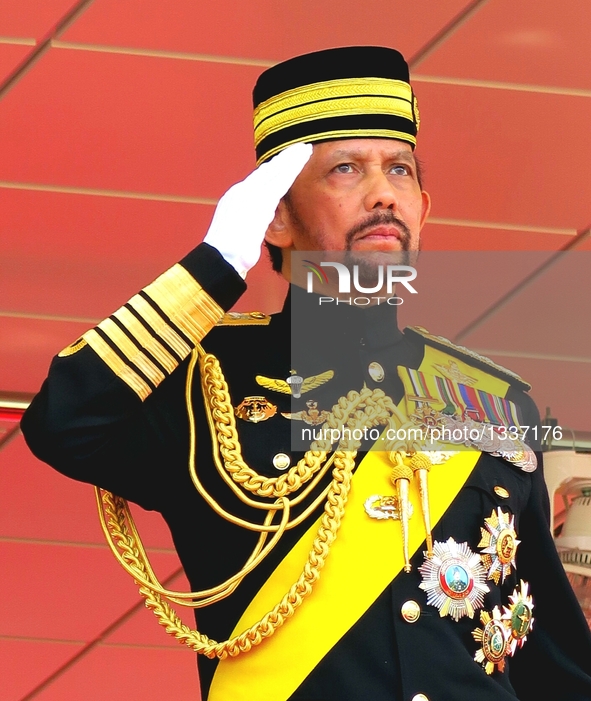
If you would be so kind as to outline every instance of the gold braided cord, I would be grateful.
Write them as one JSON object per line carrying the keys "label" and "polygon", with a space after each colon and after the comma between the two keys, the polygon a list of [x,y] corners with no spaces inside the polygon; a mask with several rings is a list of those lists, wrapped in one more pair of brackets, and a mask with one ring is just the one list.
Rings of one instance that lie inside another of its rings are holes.
{"label": "gold braided cord", "polygon": [[[274,535],[267,547],[263,548],[267,533],[262,533],[253,551],[241,570],[223,583],[215,587],[197,592],[179,592],[166,589],[161,586],[152,568],[126,501],[99,488],[95,489],[101,524],[109,545],[116,558],[124,569],[140,584],[178,604],[192,608],[201,608],[224,598],[232,593],[245,576],[257,566],[277,543],[284,528]],[[129,556],[119,550],[121,546],[116,535],[121,529],[121,523],[125,524],[133,549],[134,556],[141,564],[141,571],[137,570],[136,565],[129,565]],[[112,500],[118,500],[118,512],[113,511]],[[287,520],[290,511],[285,508],[283,519]],[[274,512],[269,512],[267,519],[273,518]]]}
{"label": "gold braided cord", "polygon": [[[272,634],[289,619],[312,591],[338,532],[348,497],[356,455],[362,440],[341,441],[337,449],[326,459],[331,446],[330,441],[317,441],[291,473],[272,479],[262,477],[244,463],[237,435],[233,408],[225,379],[217,360],[198,347],[193,353],[187,374],[186,395],[190,434],[190,470],[195,486],[218,515],[259,532],[258,541],[242,569],[220,585],[198,592],[175,592],[162,587],[152,568],[126,501],[104,490],[96,489],[100,518],[108,543],[119,562],[138,584],[140,593],[167,632],[198,653],[220,659],[246,652]],[[316,535],[300,576],[277,605],[250,628],[226,641],[218,642],[184,624],[168,602],[196,609],[211,604],[230,595],[247,575],[268,555],[286,530],[306,519],[323,500],[324,508]],[[239,488],[248,485],[250,492],[273,501],[253,502],[266,511],[263,524],[246,522],[224,511],[206,491],[199,480],[195,466],[196,436],[192,398],[193,373],[198,359],[200,361],[204,396],[218,470],[226,474],[226,482]],[[353,430],[404,422],[404,418],[384,391],[364,388],[359,392],[350,392],[335,405],[325,426],[329,428],[346,427]],[[332,481],[303,513],[290,520],[293,505],[300,501],[300,495],[290,496],[302,488],[307,494],[332,465]],[[272,523],[278,512],[281,517],[279,523]],[[394,450],[394,444],[388,443],[388,450]]]}
{"label": "gold braided cord", "polygon": [[318,531],[301,574],[279,603],[259,621],[241,634],[222,642],[217,642],[185,625],[156,589],[126,522],[124,500],[107,492],[102,493],[102,503],[105,509],[103,522],[110,533],[109,540],[120,549],[119,555],[140,587],[140,592],[146,600],[146,606],[151,609],[168,632],[195,651],[211,658],[223,659],[228,655],[234,656],[247,651],[271,635],[290,617],[310,594],[324,564],[341,522],[350,487],[351,474],[353,470],[355,454],[347,451],[338,451],[333,472],[333,478]]}

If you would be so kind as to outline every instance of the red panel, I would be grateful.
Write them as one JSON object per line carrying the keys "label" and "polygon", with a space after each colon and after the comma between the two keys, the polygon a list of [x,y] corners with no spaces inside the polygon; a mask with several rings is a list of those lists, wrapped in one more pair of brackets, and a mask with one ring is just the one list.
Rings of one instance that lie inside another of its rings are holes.
{"label": "red panel", "polygon": [[[521,224],[549,227],[583,227],[589,223],[589,202],[591,198],[591,179],[587,176],[591,153],[591,134],[587,126],[591,121],[591,100],[581,98],[431,84],[416,84],[422,116],[419,153],[427,163],[427,187],[433,198],[432,215],[438,217]],[[568,138],[564,138],[565,115],[569,115]]]}
{"label": "red panel", "polygon": [[2,639],[0,643],[0,668],[2,672],[2,701],[19,701],[29,692],[37,686],[78,652],[82,648],[81,644],[38,642],[22,640],[12,640]]}
{"label": "red panel", "polygon": [[[589,363],[560,363],[548,361],[499,356],[490,353],[490,357],[502,365],[509,367],[527,380],[532,386],[531,394],[543,419],[547,406],[551,409],[552,417],[557,417],[560,427],[586,431],[591,430],[591,375]],[[564,437],[569,438],[566,431]]]}
{"label": "red panel", "polygon": [[[10,593],[11,605],[3,608],[3,614],[0,620],[0,635],[49,638],[71,640],[92,640],[115,620],[141,600],[137,588],[131,579],[116,562],[111,552],[103,549],[20,543],[0,542],[0,579],[3,584],[3,591]],[[152,559],[156,571],[163,580],[178,566],[174,555],[155,554]]]}
{"label": "red panel", "polygon": [[[85,544],[92,543],[107,547],[104,536],[99,524],[93,488],[65,477],[38,460],[30,453],[21,435],[0,451],[0,537],[40,540],[51,540]],[[150,547],[163,548],[174,551],[168,528],[159,514],[144,511],[139,507],[134,507],[134,513],[144,544]]]}
{"label": "red panel", "polygon": [[[516,286],[523,278],[536,269],[550,257],[551,253],[520,253],[452,251],[426,251],[418,258],[416,287],[419,294],[404,296],[404,303],[399,309],[399,322],[403,325],[419,325],[453,340],[455,335],[491,306],[504,294]],[[506,334],[499,334],[500,344],[506,341]],[[475,346],[473,342],[465,344]]]}
{"label": "red panel", "polygon": [[[209,224],[213,210],[213,206],[0,189],[0,205],[3,215],[0,225],[0,308],[11,311],[100,319],[112,312],[138,290],[183,256],[201,240]],[[281,308],[285,286],[283,280],[270,272],[266,252],[258,266],[249,276],[249,290],[239,302],[239,309],[275,311]],[[61,348],[53,348],[49,358]]]}
{"label": "red panel", "polygon": [[32,46],[22,45],[0,44],[0,85],[33,48]]}
{"label": "red panel", "polygon": [[588,32],[591,21],[591,4],[583,2],[558,3],[553,0],[496,0],[486,4],[436,51],[416,68],[418,73],[540,85],[591,88],[591,49]]}
{"label": "red panel", "polygon": [[[491,228],[482,228],[455,226],[427,223],[421,235],[422,247],[424,251],[469,250],[544,251],[557,250],[571,241],[572,237],[564,235],[521,231],[510,231]],[[580,245],[581,250],[591,246],[591,238]]]}
{"label": "red panel", "polygon": [[57,352],[76,339],[88,328],[88,324],[53,322],[0,317],[0,387],[5,391],[13,391],[34,392],[38,390],[46,376],[52,358]]}
{"label": "red panel", "polygon": [[44,539],[83,543],[106,544],[98,522],[92,488],[64,477],[33,457],[21,436],[14,440],[0,452],[0,536],[13,538]]}
{"label": "red panel", "polygon": [[152,701],[170,701],[174,699],[200,701],[195,656],[187,649],[151,649],[116,647],[101,647],[93,651],[36,697],[35,701],[103,701],[135,701],[141,699]]}
{"label": "red panel", "polygon": [[467,4],[466,0],[415,0],[411,3],[400,1],[368,0],[362,4],[351,0],[325,0],[321,3],[311,0],[281,4],[272,0],[252,0],[248,2],[233,0],[220,0],[215,3],[197,3],[190,0],[176,0],[174,7],[156,0],[127,0],[124,5],[116,0],[97,1],[61,38],[68,41],[233,56],[278,60],[300,53],[334,46],[373,44],[394,46],[407,53],[414,52],[425,43],[447,22]]}
{"label": "red panel", "polygon": [[213,207],[208,205],[129,199],[121,197],[107,197],[7,189],[0,187],[0,208],[2,212],[0,223],[0,261],[10,261],[6,268],[17,267],[22,275],[31,278],[18,258],[24,258],[41,267],[42,263],[51,266],[54,259],[60,259],[72,266],[91,260],[102,260],[110,264],[121,262],[139,264],[151,275],[172,264],[194,247],[203,237],[213,214]]}
{"label": "red panel", "polygon": [[18,37],[33,37],[38,39],[45,35],[73,7],[79,3],[72,0],[2,0],[2,27],[0,31],[3,36]]}
{"label": "red panel", "polygon": [[[489,320],[465,339],[469,347],[492,348],[575,358],[589,357],[591,345],[591,325],[577,322],[577,317],[584,319],[591,318],[591,280],[588,273],[591,265],[591,253],[587,251],[568,255],[552,265],[539,277],[522,290]],[[505,275],[498,254],[491,254],[490,263],[493,278],[504,279]],[[587,364],[586,372],[591,378],[591,364]],[[516,261],[523,260],[524,268],[527,263],[521,254]],[[589,421],[591,412],[587,412],[584,419]]]}
{"label": "red panel", "polygon": [[[136,57],[105,55],[53,50],[3,101],[0,113],[0,128],[6,133],[7,146],[0,172],[1,178],[19,181],[40,181],[131,190],[165,192],[215,197],[247,172],[252,165],[248,94],[256,73],[253,68]],[[428,184],[434,196],[434,216],[531,224],[542,226],[582,226],[588,216],[586,203],[591,197],[591,181],[585,176],[591,155],[591,139],[587,125],[591,118],[591,101],[579,98],[427,84],[419,84],[423,122],[420,151],[428,164]],[[578,116],[569,121],[569,140],[562,139],[565,113]],[[561,157],[554,155],[560,143]]]}
{"label": "red panel", "polygon": [[[153,613],[145,608],[141,608],[121,626],[114,631],[105,641],[106,645],[117,644],[155,646],[161,646],[186,649],[172,636],[167,634],[163,628],[158,623]],[[195,625],[194,610],[175,605],[175,609],[183,621],[193,629]],[[184,574],[178,576],[171,582],[167,584],[167,588],[185,592],[190,591],[189,584]]]}
{"label": "red panel", "polygon": [[0,179],[21,182],[45,183],[209,197],[216,197],[249,172],[254,164],[250,91],[260,69],[251,67],[52,49],[6,96],[0,106],[0,130],[3,134],[3,157],[0,166]]}

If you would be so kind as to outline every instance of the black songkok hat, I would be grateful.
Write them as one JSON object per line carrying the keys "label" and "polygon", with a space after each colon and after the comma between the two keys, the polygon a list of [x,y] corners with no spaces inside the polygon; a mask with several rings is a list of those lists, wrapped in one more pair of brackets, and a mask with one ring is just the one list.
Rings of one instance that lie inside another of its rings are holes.
{"label": "black songkok hat", "polygon": [[396,50],[384,47],[355,46],[324,50],[295,57],[272,67],[260,75],[253,91],[255,140],[257,164],[264,162],[283,149],[296,142],[311,142],[350,138],[392,138],[408,142],[414,149],[419,125],[418,106],[409,82],[409,68],[402,55]]}

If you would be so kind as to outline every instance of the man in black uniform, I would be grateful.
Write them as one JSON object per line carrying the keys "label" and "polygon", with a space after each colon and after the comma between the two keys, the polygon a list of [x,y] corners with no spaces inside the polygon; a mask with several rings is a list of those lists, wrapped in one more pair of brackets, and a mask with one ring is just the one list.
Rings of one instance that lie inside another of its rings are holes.
{"label": "man in black uniform", "polygon": [[[364,309],[339,303],[328,314],[304,288],[294,285],[281,314],[226,314],[245,289],[243,278],[258,258],[263,237],[270,244],[275,266],[292,279],[290,251],[349,251],[358,262],[365,253],[415,252],[430,200],[422,189],[413,153],[420,119],[404,59],[393,49],[353,46],[301,56],[265,71],[254,90],[258,169],[222,197],[204,243],[55,358],[42,389],[23,418],[23,432],[34,454],[65,474],[99,486],[165,516],[197,601],[199,628],[212,638],[181,630],[178,636],[198,651],[203,695],[211,700],[292,701],[493,701],[544,697],[565,701],[591,700],[591,643],[588,629],[557,556],[548,526],[548,505],[541,464],[513,427],[537,424],[537,413],[521,377],[421,329],[398,330],[395,306],[375,304]],[[148,571],[139,569],[144,595],[161,620],[174,621]],[[408,439],[410,428],[448,432],[448,441],[435,451]],[[291,449],[292,428],[317,439],[302,455]],[[366,451],[385,428],[375,451]],[[291,321],[291,307],[305,323]]]}

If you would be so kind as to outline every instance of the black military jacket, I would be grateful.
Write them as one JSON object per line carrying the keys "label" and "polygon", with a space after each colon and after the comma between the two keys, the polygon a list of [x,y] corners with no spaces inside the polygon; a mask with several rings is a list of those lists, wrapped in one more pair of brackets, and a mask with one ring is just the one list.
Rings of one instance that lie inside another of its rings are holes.
{"label": "black military jacket", "polygon": [[[517,568],[501,587],[493,584],[485,599],[486,610],[505,604],[520,579],[529,582],[534,600],[535,626],[524,647],[509,660],[505,671],[489,675],[473,660],[476,646],[471,634],[478,621],[467,617],[455,622],[427,604],[417,568],[423,560],[422,548],[414,555],[412,573],[398,575],[373,605],[325,657],[291,698],[295,701],[408,701],[421,694],[431,701],[465,701],[538,700],[540,688],[553,701],[591,701],[591,642],[586,623],[559,561],[548,526],[548,502],[541,465],[530,475],[502,460],[483,453],[469,479],[434,530],[435,540],[467,541],[476,552],[484,520],[498,505],[514,515],[518,537]],[[37,456],[70,477],[101,486],[148,509],[160,511],[168,524],[193,591],[215,586],[239,570],[253,547],[257,535],[231,524],[213,512],[196,491],[188,473],[188,422],[184,396],[187,358],[142,402],[87,345],[67,356],[54,358],[47,380],[22,420],[26,441]],[[291,454],[292,464],[301,456],[290,453],[291,422],[281,415],[295,410],[289,396],[263,389],[254,379],[257,375],[284,380],[294,369],[304,377],[332,370],[335,378],[301,398],[300,408],[312,397],[320,409],[330,409],[341,394],[363,386],[378,387],[398,401],[404,392],[396,366],[419,367],[426,343],[419,334],[398,331],[395,308],[381,305],[365,311],[341,305],[319,333],[290,326],[290,297],[284,308],[266,324],[215,327],[203,341],[204,348],[219,358],[235,408],[246,397],[263,395],[279,408],[274,417],[258,423],[237,420],[244,459],[261,474],[278,476],[272,459],[279,453]],[[278,563],[316,517],[316,513],[299,527],[286,533],[275,550],[241,585],[232,596],[198,612],[199,629],[218,641],[228,638],[242,611]],[[214,249],[202,244],[181,263],[223,309],[230,308],[245,286]],[[252,519],[252,511],[231,494],[212,465],[212,448],[198,376],[191,391],[197,424],[197,470],[207,490],[230,512]],[[519,407],[525,424],[535,424],[538,415],[529,397],[515,381],[507,396]],[[199,656],[200,680],[205,698],[217,662]],[[292,332],[305,339],[309,352],[295,369],[290,342]],[[417,623],[408,624],[400,614],[406,600],[418,601],[422,612]],[[371,362],[379,362],[386,374],[378,386],[368,369]],[[303,291],[295,289],[296,303],[307,304]],[[495,486],[505,487],[510,497],[498,497]]]}

